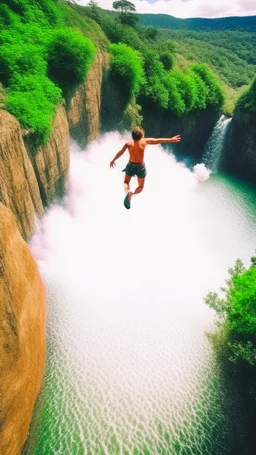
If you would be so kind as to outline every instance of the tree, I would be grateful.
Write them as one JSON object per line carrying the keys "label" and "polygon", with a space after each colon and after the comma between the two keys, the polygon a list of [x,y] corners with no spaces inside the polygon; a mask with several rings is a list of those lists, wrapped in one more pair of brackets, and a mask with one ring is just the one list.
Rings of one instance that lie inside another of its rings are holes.
{"label": "tree", "polygon": [[118,0],[113,2],[113,8],[119,11],[120,14],[119,19],[120,17],[120,22],[124,25],[128,25],[132,27],[135,27],[138,21],[138,16],[132,13],[136,12],[136,8],[134,4],[127,0]]}
{"label": "tree", "polygon": [[113,2],[113,8],[119,11],[121,15],[131,12],[135,12],[136,10],[136,8],[134,4],[127,0],[118,0]]}
{"label": "tree", "polygon": [[96,1],[92,0],[90,0],[89,4],[88,2],[88,7],[94,8],[98,7],[98,3]]}

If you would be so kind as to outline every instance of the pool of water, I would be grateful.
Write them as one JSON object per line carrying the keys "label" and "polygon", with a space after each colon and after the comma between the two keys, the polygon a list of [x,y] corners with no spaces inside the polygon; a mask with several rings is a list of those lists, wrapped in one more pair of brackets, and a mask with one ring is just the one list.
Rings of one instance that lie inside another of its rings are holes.
{"label": "pool of water", "polygon": [[28,455],[173,455],[244,455],[249,454],[238,394],[223,376],[207,336],[214,326],[214,314],[202,300],[209,290],[218,290],[227,276],[227,270],[239,256],[248,265],[255,248],[256,214],[255,192],[251,187],[216,173],[200,184],[197,176],[159,146],[150,146],[146,153],[147,177],[144,192],[133,199],[131,210],[127,211],[123,205],[122,172],[128,156],[121,157],[114,170],[109,168],[109,161],[121,147],[126,137],[113,132],[104,136],[85,151],[80,151],[72,144],[70,182],[63,203],[53,205],[38,225],[30,246],[38,262],[48,295],[48,359],[43,387],[35,409],[29,437],[24,452]]}

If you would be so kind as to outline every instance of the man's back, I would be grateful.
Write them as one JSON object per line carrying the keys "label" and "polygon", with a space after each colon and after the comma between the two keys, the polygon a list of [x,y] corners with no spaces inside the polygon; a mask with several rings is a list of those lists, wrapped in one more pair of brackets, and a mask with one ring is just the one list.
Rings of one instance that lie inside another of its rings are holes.
{"label": "man's back", "polygon": [[127,146],[129,151],[130,157],[130,161],[136,163],[140,163],[144,161],[144,151],[147,144],[147,142],[145,138],[142,138],[142,139],[134,141],[135,140],[131,140],[127,142]]}

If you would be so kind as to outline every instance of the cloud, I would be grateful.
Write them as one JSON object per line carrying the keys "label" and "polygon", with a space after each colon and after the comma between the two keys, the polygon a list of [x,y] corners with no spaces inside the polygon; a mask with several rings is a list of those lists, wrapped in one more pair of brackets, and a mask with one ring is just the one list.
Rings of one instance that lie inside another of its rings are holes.
{"label": "cloud", "polygon": [[[213,17],[245,16],[256,15],[256,4],[255,0],[233,0],[232,2],[229,0],[215,0],[214,2],[211,0],[159,0],[152,2],[154,3],[144,0],[135,0],[131,3],[135,4],[138,13],[163,13],[182,18],[194,17],[215,18]],[[99,6],[106,9],[112,9],[113,0],[96,0]],[[79,3],[86,6],[90,0],[80,0]]]}

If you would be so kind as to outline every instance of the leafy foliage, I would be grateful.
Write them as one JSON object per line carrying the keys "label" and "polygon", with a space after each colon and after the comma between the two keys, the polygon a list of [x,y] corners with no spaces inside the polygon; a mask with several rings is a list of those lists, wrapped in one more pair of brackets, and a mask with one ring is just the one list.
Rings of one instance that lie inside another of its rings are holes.
{"label": "leafy foliage", "polygon": [[[50,136],[52,120],[56,109],[56,104],[62,101],[61,88],[66,90],[69,86],[79,83],[85,76],[94,55],[94,46],[89,40],[74,30],[65,28],[65,21],[63,17],[63,1],[59,9],[59,3],[53,0],[4,0],[0,6],[0,81],[5,87],[7,96],[4,102],[4,108],[17,117],[23,127],[29,129],[35,138],[37,145],[45,143]],[[48,74],[53,80],[49,79]]]}
{"label": "leafy foliage", "polygon": [[47,77],[40,75],[30,75],[22,77],[16,77],[12,88],[9,92],[9,95],[5,101],[5,108],[22,122],[23,127],[30,129],[35,138],[36,145],[40,145],[46,143],[50,136],[51,130],[52,119],[55,112],[56,104],[61,101],[61,90],[52,82]]}
{"label": "leafy foliage", "polygon": [[[254,112],[256,112],[256,76],[255,78],[248,90],[242,94],[237,103],[237,107]],[[256,258],[255,261],[256,263]]]}
{"label": "leafy foliage", "polygon": [[196,31],[174,30],[162,30],[163,37],[170,38],[175,42],[176,50],[179,54],[183,55],[186,59],[195,61],[199,63],[205,63],[218,74],[223,81],[236,89],[242,86],[250,83],[255,74],[256,68],[256,56],[255,52],[256,40],[256,34],[243,31]]}
{"label": "leafy foliage", "polygon": [[53,33],[49,42],[47,51],[48,73],[50,78],[54,81],[65,91],[71,86],[81,83],[85,78],[87,72],[93,60],[95,53],[95,48],[92,42],[74,30],[65,28],[67,29],[58,29]]}
{"label": "leafy foliage", "polygon": [[207,88],[206,100],[206,104],[215,108],[218,108],[222,106],[224,101],[224,93],[217,79],[205,64],[201,64],[199,65],[192,65],[191,70],[199,76],[204,83]]}
{"label": "leafy foliage", "polygon": [[124,44],[119,44],[112,44],[109,46],[110,54],[110,60],[111,68],[110,72],[112,80],[120,87],[122,87],[122,90],[125,96],[126,104],[127,105],[133,94],[138,94],[140,87],[144,81],[144,74],[142,64],[142,59],[140,54],[131,48]]}
{"label": "leafy foliage", "polygon": [[225,343],[226,347],[225,354],[230,361],[239,365],[245,363],[256,366],[256,268],[254,264],[254,258],[252,258],[252,264],[250,268],[246,270],[241,260],[237,260],[236,264],[234,268],[229,269],[230,278],[226,282],[227,286],[221,289],[223,296],[219,297],[217,293],[209,293],[204,301],[215,311],[218,316],[219,323],[224,327],[226,332]]}
{"label": "leafy foliage", "polygon": [[166,51],[160,54],[160,60],[163,65],[165,70],[171,70],[173,68],[174,62],[174,55],[169,52],[170,51]]}
{"label": "leafy foliage", "polygon": [[141,90],[139,98],[139,103],[142,104],[146,103],[149,104],[153,104],[158,110],[167,109],[168,105],[168,91],[165,85],[164,81],[165,77],[165,73],[164,68],[162,64],[159,60],[158,54],[154,51],[148,50],[143,54],[144,62],[144,70],[146,78],[146,81]]}

